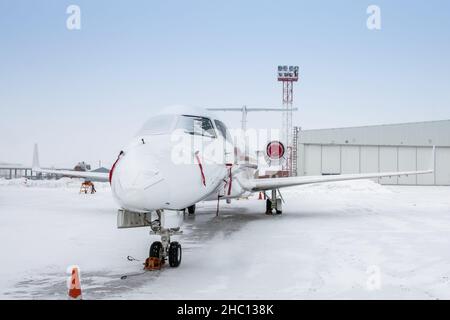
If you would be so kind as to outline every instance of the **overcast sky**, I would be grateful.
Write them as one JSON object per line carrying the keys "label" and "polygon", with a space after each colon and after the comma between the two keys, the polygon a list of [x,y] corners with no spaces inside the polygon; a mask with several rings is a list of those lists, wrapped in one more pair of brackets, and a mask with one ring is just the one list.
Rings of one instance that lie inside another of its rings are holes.
{"label": "overcast sky", "polygon": [[[72,166],[82,159],[96,166],[99,160],[109,167],[121,148],[147,118],[166,105],[181,104],[196,106],[279,106],[281,102],[281,85],[276,80],[276,66],[280,64],[300,65],[301,81],[295,85],[295,105],[301,110],[295,114],[294,123],[306,129],[443,119],[450,119],[450,2],[445,0],[415,1],[279,1],[206,0],[178,1],[80,1],[37,1],[0,0],[0,161],[31,164],[33,142],[39,142],[42,166]],[[278,127],[281,123],[281,116],[265,114],[250,114],[249,127]],[[366,8],[373,3],[381,8],[381,30],[368,30]],[[67,30],[67,6],[75,4],[81,8],[81,30]],[[231,127],[239,127],[240,113],[224,117]]]}

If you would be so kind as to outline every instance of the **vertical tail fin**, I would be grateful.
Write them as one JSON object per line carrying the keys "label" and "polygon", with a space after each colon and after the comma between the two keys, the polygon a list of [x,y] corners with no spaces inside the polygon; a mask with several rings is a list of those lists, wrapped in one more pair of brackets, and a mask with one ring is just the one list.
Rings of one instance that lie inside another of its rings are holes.
{"label": "vertical tail fin", "polygon": [[36,143],[34,146],[33,157],[32,168],[33,170],[38,169],[40,169],[39,159],[38,146]]}

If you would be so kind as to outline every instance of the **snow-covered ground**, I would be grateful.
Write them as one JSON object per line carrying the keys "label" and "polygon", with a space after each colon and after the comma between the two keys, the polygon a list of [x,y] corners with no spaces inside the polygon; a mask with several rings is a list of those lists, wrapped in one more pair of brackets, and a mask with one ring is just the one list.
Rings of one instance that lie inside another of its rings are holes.
{"label": "snow-covered ground", "polygon": [[381,186],[371,181],[342,182],[291,188],[282,192],[286,202],[282,216],[264,216],[264,202],[255,199],[234,201],[229,205],[221,203],[221,216],[215,217],[216,203],[200,203],[195,217],[186,217],[184,225],[185,234],[179,237],[183,247],[183,260],[179,269],[168,268],[121,280],[122,275],[141,271],[141,262],[126,260],[127,255],[142,259],[147,255],[149,244],[158,238],[149,236],[147,228],[116,230],[116,207],[107,184],[97,184],[97,195],[78,194],[79,181],[67,179],[56,181],[29,181],[20,180],[0,180],[0,298],[66,298],[67,266],[79,264],[84,298],[191,299],[203,298],[212,299],[232,298],[243,299],[335,299],[340,298],[385,299],[450,299],[450,187],[419,187]]}

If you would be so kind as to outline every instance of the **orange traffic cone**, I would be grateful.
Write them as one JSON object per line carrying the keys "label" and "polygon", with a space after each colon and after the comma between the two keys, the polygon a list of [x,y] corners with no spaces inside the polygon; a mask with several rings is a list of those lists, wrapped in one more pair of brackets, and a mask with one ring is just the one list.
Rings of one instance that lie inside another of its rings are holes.
{"label": "orange traffic cone", "polygon": [[262,193],[263,192],[259,192],[259,195],[258,200],[263,200]]}
{"label": "orange traffic cone", "polygon": [[71,276],[69,287],[68,296],[69,294],[69,299],[74,300],[81,300],[82,298],[82,294],[80,282],[79,273],[78,267],[72,267]]}

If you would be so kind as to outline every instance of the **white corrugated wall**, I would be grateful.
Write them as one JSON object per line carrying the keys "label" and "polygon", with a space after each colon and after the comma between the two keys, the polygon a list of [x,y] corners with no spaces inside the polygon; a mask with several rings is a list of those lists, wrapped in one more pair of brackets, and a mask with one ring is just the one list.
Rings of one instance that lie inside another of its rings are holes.
{"label": "white corrugated wall", "polygon": [[[360,173],[377,172],[422,170],[430,168],[432,159],[432,147],[396,146],[339,145],[331,144],[302,144],[299,149],[298,170],[298,175],[316,175],[337,174]],[[386,184],[415,185],[450,185],[450,147],[436,147],[435,173],[417,176],[383,178],[379,179],[379,183]]]}

